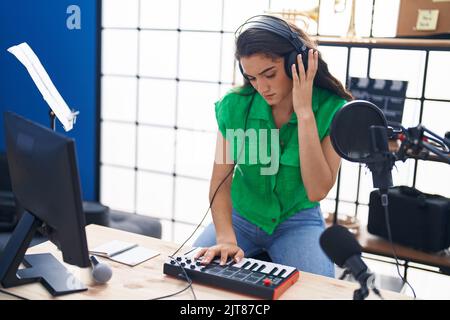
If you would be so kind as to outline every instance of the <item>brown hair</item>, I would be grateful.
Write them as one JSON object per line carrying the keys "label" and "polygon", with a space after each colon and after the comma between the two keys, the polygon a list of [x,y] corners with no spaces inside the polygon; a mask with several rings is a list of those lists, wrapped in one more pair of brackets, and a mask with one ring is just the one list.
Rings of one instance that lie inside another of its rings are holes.
{"label": "brown hair", "polygon": [[[275,59],[276,58],[284,57],[289,53],[295,50],[292,44],[285,38],[268,30],[253,28],[249,28],[240,34],[236,40],[236,45],[235,58],[239,61],[241,57],[244,57],[259,53]],[[326,89],[347,100],[354,99],[350,92],[346,90],[342,83],[329,72],[327,63],[323,59],[319,51],[318,68],[314,81],[314,86]],[[317,50],[317,46],[308,35],[294,24],[288,23],[291,30],[298,33],[300,38],[307,48]],[[244,87],[251,86],[250,82],[244,78]]]}

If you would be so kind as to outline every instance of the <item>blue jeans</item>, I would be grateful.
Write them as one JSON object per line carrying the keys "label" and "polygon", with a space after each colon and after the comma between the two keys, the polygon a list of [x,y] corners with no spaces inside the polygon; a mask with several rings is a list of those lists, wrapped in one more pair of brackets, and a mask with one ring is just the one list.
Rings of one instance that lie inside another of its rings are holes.
{"label": "blue jeans", "polygon": [[[233,226],[236,236],[238,245],[244,252],[246,257],[250,257],[260,253],[264,250],[267,252],[273,262],[281,264],[295,267],[299,270],[335,278],[334,277],[334,265],[325,254],[320,247],[319,240],[321,234],[325,228],[325,223],[319,205],[318,207],[302,210],[281,223],[271,236],[264,231],[241,216],[233,208],[232,215]],[[194,243],[194,247],[209,247],[216,244],[216,237],[214,224],[209,224]]]}

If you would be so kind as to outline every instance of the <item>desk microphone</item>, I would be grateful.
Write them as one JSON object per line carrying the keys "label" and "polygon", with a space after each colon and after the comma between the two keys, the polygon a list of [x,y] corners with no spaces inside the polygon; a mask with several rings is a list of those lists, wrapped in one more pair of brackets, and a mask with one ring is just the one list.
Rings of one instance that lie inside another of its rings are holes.
{"label": "desk microphone", "polygon": [[320,245],[329,258],[341,268],[345,268],[347,272],[351,273],[354,277],[361,285],[361,289],[355,291],[354,296],[354,300],[361,300],[366,298],[369,293],[369,289],[371,289],[378,295],[380,295],[378,289],[375,288],[374,283],[374,274],[372,274],[364,262],[361,257],[362,248],[353,235],[348,229],[340,225],[333,225],[323,232],[320,238]]}
{"label": "desk microphone", "polygon": [[95,256],[90,256],[90,259],[93,265],[92,275],[95,281],[99,283],[105,283],[109,281],[112,276],[112,270],[108,265],[104,263],[100,263]]}

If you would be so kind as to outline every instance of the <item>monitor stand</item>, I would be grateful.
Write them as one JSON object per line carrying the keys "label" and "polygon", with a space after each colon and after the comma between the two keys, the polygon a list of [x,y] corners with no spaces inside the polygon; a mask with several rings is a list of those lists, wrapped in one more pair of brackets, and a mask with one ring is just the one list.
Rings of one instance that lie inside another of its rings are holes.
{"label": "monitor stand", "polygon": [[[78,292],[87,290],[87,288],[76,278],[51,254],[36,254],[24,255],[37,229],[42,226],[42,222],[29,212],[25,211],[6,246],[0,261],[0,281],[3,287],[7,288],[35,282],[41,282],[50,293],[55,296]],[[26,269],[18,269],[21,263],[25,265]]]}

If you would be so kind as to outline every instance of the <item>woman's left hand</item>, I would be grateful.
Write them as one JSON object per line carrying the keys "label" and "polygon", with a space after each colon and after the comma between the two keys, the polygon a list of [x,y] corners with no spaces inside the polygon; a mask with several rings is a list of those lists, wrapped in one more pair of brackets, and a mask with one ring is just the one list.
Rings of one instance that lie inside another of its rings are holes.
{"label": "woman's left hand", "polygon": [[305,71],[304,66],[302,62],[302,57],[299,53],[297,57],[298,61],[298,74],[294,63],[291,67],[293,78],[293,88],[292,92],[293,100],[293,105],[294,111],[297,115],[312,112],[312,100],[313,82],[317,71],[318,65],[318,51],[311,49],[308,52],[308,68],[306,72]]}

